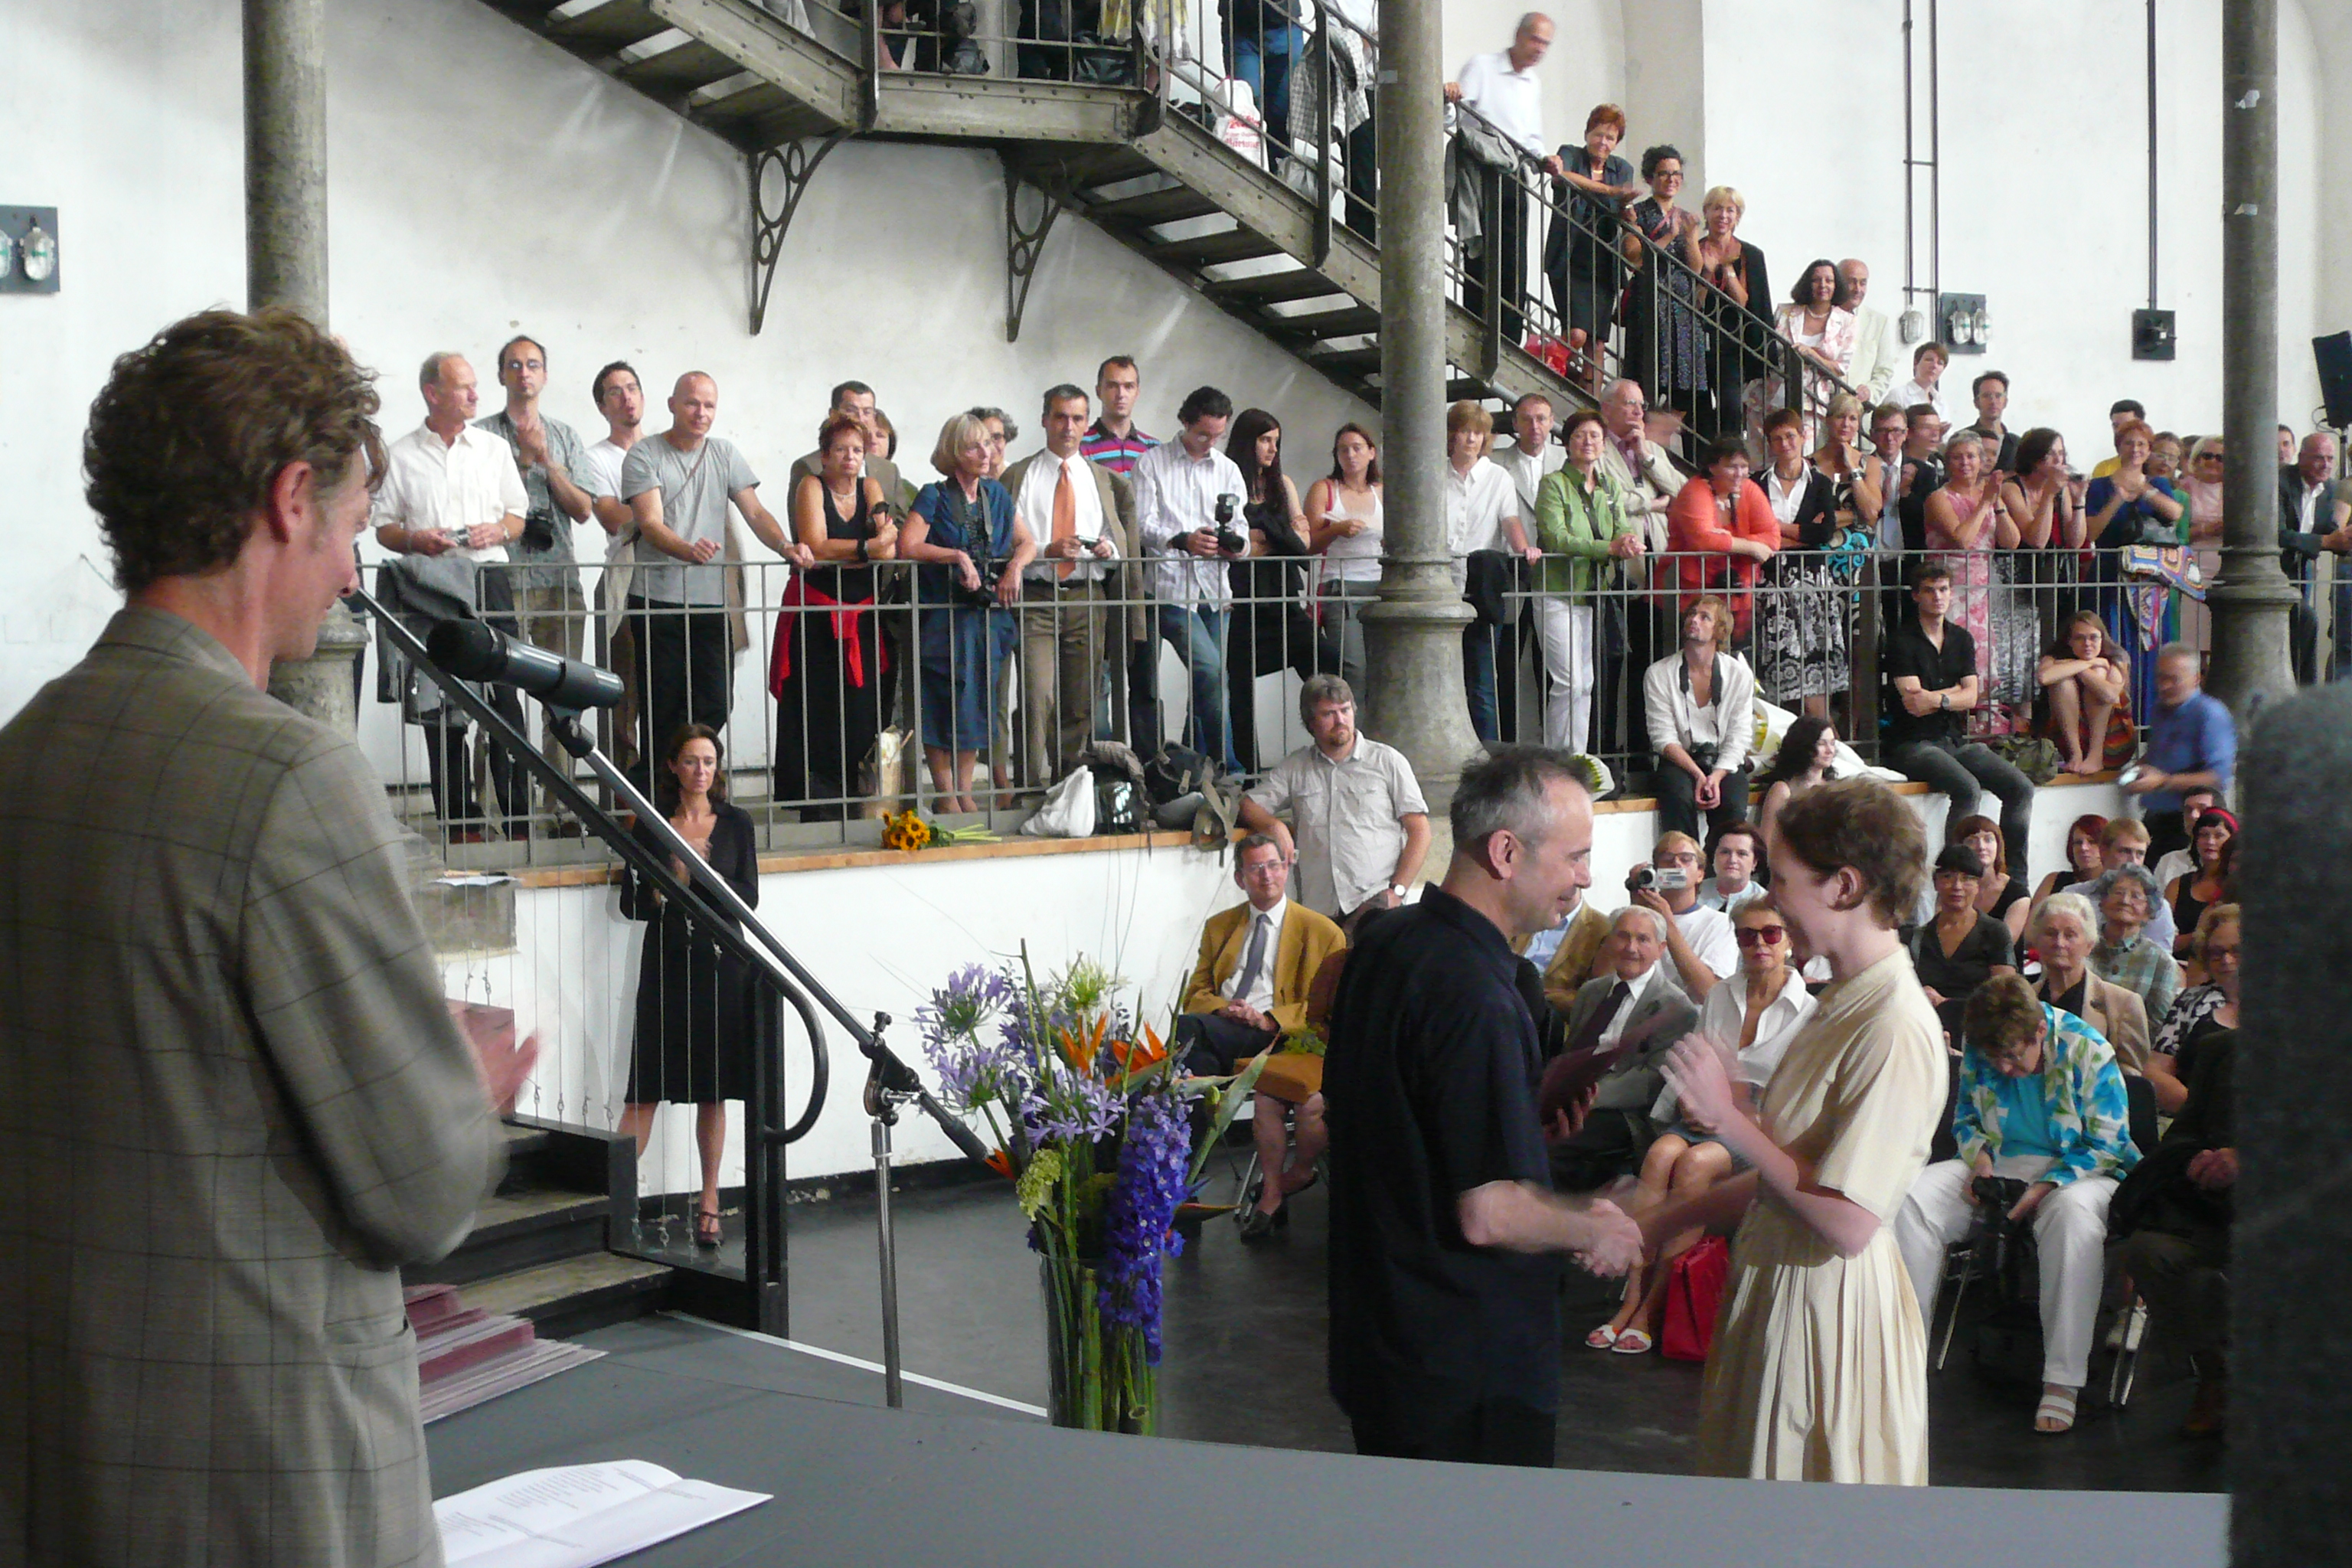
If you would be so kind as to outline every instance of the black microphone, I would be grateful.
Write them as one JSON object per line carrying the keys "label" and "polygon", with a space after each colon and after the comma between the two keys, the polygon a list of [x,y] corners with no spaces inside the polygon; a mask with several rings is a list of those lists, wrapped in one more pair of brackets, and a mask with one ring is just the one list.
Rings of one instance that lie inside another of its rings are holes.
{"label": "black microphone", "polygon": [[550,707],[572,710],[612,707],[620,700],[624,689],[619,677],[603,668],[543,650],[502,634],[478,619],[438,621],[425,641],[428,656],[448,674],[464,679],[508,684],[541,699]]}

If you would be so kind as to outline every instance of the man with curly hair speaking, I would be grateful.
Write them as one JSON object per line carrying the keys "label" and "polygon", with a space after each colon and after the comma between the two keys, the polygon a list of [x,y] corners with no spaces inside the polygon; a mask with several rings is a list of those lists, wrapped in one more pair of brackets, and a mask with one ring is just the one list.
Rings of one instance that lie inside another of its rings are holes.
{"label": "man with curly hair speaking", "polygon": [[399,830],[355,743],[268,696],[271,663],[312,653],[321,618],[354,581],[353,543],[385,463],[374,389],[341,346],[295,312],[191,316],[119,361],[92,408],[83,452],[87,491],[128,601],[81,663],[45,687],[0,734],[0,1068],[12,1090],[0,1103],[0,1561],[45,1563],[438,1564],[400,1265],[440,1258],[463,1238],[499,1168],[494,1107],[510,1102],[536,1052],[506,1037],[467,1042],[450,1019],[431,948],[405,893]]}

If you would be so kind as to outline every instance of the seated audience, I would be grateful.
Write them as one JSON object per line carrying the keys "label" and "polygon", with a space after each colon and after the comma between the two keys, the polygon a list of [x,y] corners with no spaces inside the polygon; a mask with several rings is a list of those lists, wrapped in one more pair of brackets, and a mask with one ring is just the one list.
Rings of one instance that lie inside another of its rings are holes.
{"label": "seated audience", "polygon": [[2174,879],[2198,870],[2193,848],[2194,836],[2199,819],[2203,811],[2222,804],[2219,792],[2209,786],[2197,785],[2180,791],[2183,830],[2189,841],[2182,846],[2152,858],[2152,868],[2160,885],[2168,888]]}
{"label": "seated audience", "polygon": [[[1715,986],[1700,1010],[1696,1029],[1737,1057],[1732,1092],[1744,1113],[1756,1116],[1763,1091],[1791,1039],[1817,1005],[1791,960],[1787,930],[1776,904],[1767,896],[1741,905],[1731,916],[1741,956],[1741,980]],[[1668,1201],[1684,1202],[1748,1167],[1713,1132],[1682,1120],[1676,1094],[1670,1085],[1662,1089],[1648,1116],[1661,1130],[1642,1163],[1638,1190],[1627,1207],[1637,1215]],[[1654,1344],[1673,1260],[1701,1238],[1696,1229],[1666,1241],[1646,1270],[1638,1267],[1629,1275],[1623,1301],[1614,1318],[1585,1337],[1588,1347],[1640,1354]]]}
{"label": "seated audience", "polygon": [[1538,969],[1545,1000],[1559,1019],[1566,1019],[1583,984],[1602,973],[1605,943],[1613,925],[1612,918],[1596,910],[1579,888],[1570,910],[1551,931],[1537,934],[1524,955]]}
{"label": "seated audience", "polygon": [[1986,870],[1976,850],[1965,842],[1947,844],[1937,855],[1934,869],[1936,917],[1915,929],[1911,942],[1915,973],[1951,1037],[1958,1039],[1961,1011],[1968,1000],[1995,973],[2015,973],[2015,954],[2007,925],[1977,910],[1977,890]]}
{"label": "seated audience", "polygon": [[2068,617],[2038,663],[2036,678],[2049,705],[2045,735],[2058,746],[2064,773],[2089,774],[2120,765],[2128,759],[2136,739],[2129,719],[2130,665],[2127,657],[2113,640],[2096,612],[2084,609]]}
{"label": "seated audience", "polygon": [[1704,590],[1720,590],[1729,609],[1733,631],[1722,640],[1723,646],[1746,645],[1750,634],[1752,590],[1761,565],[1778,550],[1781,527],[1762,489],[1750,478],[1750,462],[1744,446],[1731,438],[1707,447],[1705,471],[1685,484],[1669,509],[1669,541],[1682,590],[1679,608],[1686,616]]}
{"label": "seated audience", "polygon": [[2074,1426],[2078,1391],[2086,1380],[2094,1324],[2102,1290],[2107,1210],[2118,1181],[2140,1158],[2128,1134],[2126,1090],[2115,1053],[2095,1030],[2035,997],[2022,979],[2007,974],[1985,982],[1967,1006],[1959,1096],[1952,1122],[1960,1157],[1927,1167],[1903,1205],[1895,1229],[1925,1318],[1933,1319],[1948,1246],[1967,1237],[1975,1222],[1979,1178],[1995,1177],[2029,1184],[2003,1216],[2008,1223],[2031,1222],[2039,1264],[2041,1317],[2044,1339],[2043,1393],[2032,1424],[2036,1432],[2063,1433]]}
{"label": "seated audience", "polygon": [[2095,879],[2104,869],[2101,847],[2107,819],[2095,814],[2084,814],[2070,825],[2066,839],[2066,865],[2047,874],[2032,895],[2035,908],[2053,893]]}
{"label": "seated audience", "polygon": [[[1198,959],[1172,1035],[1171,1052],[1190,1074],[1223,1077],[1306,1024],[1309,988],[1327,960],[1346,942],[1332,921],[1286,898],[1289,858],[1274,837],[1253,833],[1234,848],[1234,877],[1246,900],[1210,917],[1203,926]],[[1322,1140],[1319,1103],[1300,1105],[1299,1152],[1286,1164],[1282,1105],[1262,1093],[1254,1102],[1254,1131],[1265,1177],[1255,1215],[1244,1221],[1244,1237],[1262,1235],[1276,1226],[1286,1195],[1307,1184]]]}
{"label": "seated audience", "polygon": [[2003,924],[2011,936],[2012,945],[2021,951],[2025,922],[2031,905],[2024,882],[2010,874],[2005,847],[1997,823],[1979,814],[1961,822],[1956,841],[1973,849],[1985,870],[1979,886],[1975,905],[1979,911]]}
{"label": "seated audience", "polygon": [[1270,834],[1298,869],[1301,900],[1332,919],[1352,921],[1366,908],[1397,906],[1418,875],[1431,838],[1425,801],[1403,753],[1357,731],[1354,693],[1341,678],[1326,673],[1310,678],[1300,689],[1299,711],[1311,741],[1281,760],[1242,798],[1238,820],[1247,832]]}
{"label": "seated audience", "polygon": [[[2095,910],[2100,906],[2105,893],[2100,879],[2126,865],[2146,866],[2149,832],[2141,822],[2126,816],[2109,820],[2099,835],[2099,867],[2097,875],[2064,885],[2063,890],[2084,895]],[[2157,897],[2147,921],[2145,934],[2168,952],[2177,935],[2170,910]]]}
{"label": "seated audience", "polygon": [[1562,1079],[1580,1054],[1591,1049],[1615,1051],[1631,1034],[1635,1040],[1595,1086],[1580,1128],[1549,1146],[1555,1185],[1563,1192],[1586,1192],[1638,1171],[1654,1133],[1649,1112],[1664,1083],[1662,1066],[1674,1044],[1696,1024],[1697,1011],[1665,958],[1675,923],[1651,907],[1636,905],[1619,911],[1602,948],[1602,973],[1580,988],[1566,1019],[1566,1048],[1547,1071],[1538,1107],[1549,1129],[1570,1110]]}
{"label": "seated audience", "polygon": [[[947,478],[923,487],[900,532],[898,555],[918,563],[921,689],[920,735],[940,811],[978,812],[971,787],[978,753],[990,741],[994,683],[1018,635],[1012,608],[1021,593],[1021,574],[1035,554],[1036,544],[1003,487],[988,474],[998,455],[987,428],[971,414],[959,414],[947,420],[933,455],[933,466]],[[992,578],[982,579],[981,563],[989,565]]]}
{"label": "seated audience", "polygon": [[867,427],[855,414],[836,412],[825,419],[819,434],[819,469],[794,481],[790,497],[790,521],[797,542],[813,552],[819,565],[793,572],[782,596],[772,655],[770,688],[778,708],[772,753],[775,791],[780,800],[803,802],[803,821],[841,820],[860,785],[856,773],[873,747],[888,709],[890,689],[881,639],[874,562],[893,559],[899,533],[881,482],[866,469]]}
{"label": "seated audience", "polygon": [[[1704,867],[1700,844],[1689,835],[1669,829],[1657,839],[1651,862],[1634,867],[1626,885],[1630,899],[1670,919],[1668,951],[1685,989],[1694,1000],[1702,1000],[1717,980],[1738,972],[1738,950],[1727,915],[1702,903],[1699,894]],[[1651,889],[1640,885],[1645,873],[1654,873],[1661,885]]]}
{"label": "seated audience", "polygon": [[1717,832],[1711,861],[1715,873],[1697,889],[1699,904],[1732,915],[1747,903],[1766,896],[1767,889],[1757,879],[1763,852],[1760,830],[1744,820],[1729,823]]}
{"label": "seated audience", "polygon": [[1983,743],[1965,739],[1966,715],[1983,700],[1973,638],[1966,628],[1946,619],[1952,599],[1952,573],[1941,563],[1927,561],[1915,571],[1913,593],[1916,614],[1895,627],[1884,654],[1887,689],[1886,763],[1948,797],[1947,841],[1956,837],[1959,822],[1977,814],[1981,790],[1990,789],[2001,802],[2000,823],[2010,861],[2022,865],[2027,859],[2034,787],[2022,773]]}
{"label": "seated audience", "polygon": [[2238,826],[2235,815],[2216,805],[2200,812],[2191,838],[2192,869],[2175,876],[2165,888],[2164,900],[2180,934],[2174,942],[2175,954],[2186,954],[2205,909],[2231,900],[2231,879]]}
{"label": "seated audience", "polygon": [[2239,1018],[2241,928],[2238,904],[2221,903],[2207,908],[2191,937],[2191,952],[2206,977],[2202,983],[2181,989],[2158,1028],[2145,1070],[2161,1112],[2178,1114],[2187,1093],[2188,1076],[2180,1065],[2185,1053],[2211,1034],[2237,1029]]}
{"label": "seated audience", "polygon": [[1645,672],[1643,687],[1648,734],[1654,753],[1657,820],[1663,829],[1696,837],[1702,811],[1715,832],[1748,814],[1749,786],[1748,754],[1754,733],[1755,678],[1746,661],[1727,648],[1734,623],[1723,599],[1707,594],[1683,610],[1681,652],[1658,660]]}
{"label": "seated audience", "polygon": [[2091,901],[2078,893],[2063,892],[2053,895],[2035,910],[2028,927],[2028,937],[2043,967],[2036,993],[2052,1005],[2081,1018],[2112,1047],[2125,1072],[2142,1073],[2150,1050],[2148,1018],[2139,996],[2124,986],[2108,982],[2091,971],[2088,959],[2099,935],[2099,916]]}
{"label": "seated audience", "polygon": [[2170,954],[2169,944],[2152,940],[2144,932],[2151,909],[2160,907],[2153,877],[2143,865],[2126,864],[2101,876],[2090,895],[2102,918],[2100,939],[2090,952],[2090,968],[2102,979],[2122,986],[2141,999],[2146,1017],[2159,1020],[2165,1016],[2180,985],[2180,968]]}
{"label": "seated audience", "polygon": [[1758,818],[1760,835],[1767,840],[1780,810],[1793,799],[1819,784],[1834,779],[1838,738],[1834,727],[1828,719],[1809,715],[1797,718],[1789,727],[1772,762],[1758,783],[1765,788]]}
{"label": "seated audience", "polygon": [[2179,1063],[2185,1087],[2178,1113],[2155,1152],[2131,1174],[2110,1207],[2110,1234],[2124,1240],[2118,1262],[2148,1303],[2152,1326],[2176,1340],[2187,1354],[2197,1381],[2181,1435],[2196,1438],[2223,1435],[2228,1404],[2228,1268],[2234,1186],[2240,1171],[2234,1132],[2233,1059],[2238,1037],[2234,1025],[2210,1032]]}

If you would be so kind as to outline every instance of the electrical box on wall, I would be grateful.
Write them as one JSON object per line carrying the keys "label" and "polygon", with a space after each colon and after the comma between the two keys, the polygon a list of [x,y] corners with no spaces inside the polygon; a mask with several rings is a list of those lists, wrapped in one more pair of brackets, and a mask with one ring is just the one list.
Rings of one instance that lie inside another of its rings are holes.
{"label": "electrical box on wall", "polygon": [[2132,320],[2132,354],[2136,361],[2173,361],[2176,356],[2176,328],[2175,312],[2169,310],[2142,309],[2134,310]]}
{"label": "electrical box on wall", "polygon": [[1987,352],[1990,325],[1984,295],[1948,292],[1937,295],[1937,337],[1954,354],[1981,354]]}
{"label": "electrical box on wall", "polygon": [[55,207],[0,206],[0,293],[54,293],[59,290],[58,215]]}

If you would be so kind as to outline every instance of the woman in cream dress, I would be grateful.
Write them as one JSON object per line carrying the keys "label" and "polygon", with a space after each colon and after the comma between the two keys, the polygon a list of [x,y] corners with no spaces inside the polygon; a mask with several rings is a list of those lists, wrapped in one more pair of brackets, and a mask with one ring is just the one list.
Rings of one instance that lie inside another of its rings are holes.
{"label": "woman in cream dress", "polygon": [[1947,1089],[1942,1031],[1895,929],[1917,903],[1925,877],[1925,840],[1916,816],[1882,784],[1860,778],[1823,784],[1785,805],[1772,826],[1773,890],[1798,955],[1825,959],[1833,977],[1766,1088],[1755,1121],[1736,1109],[1723,1044],[1695,1034],[1677,1046],[1666,1071],[1687,1121],[1708,1127],[1755,1170],[1686,1203],[1656,1208],[1640,1218],[1646,1239],[1655,1242],[1696,1224],[1739,1225],[1703,1394],[1698,1469],[1706,1475],[1917,1485],[1927,1484],[1927,1336],[1891,1225],[1927,1158]]}

